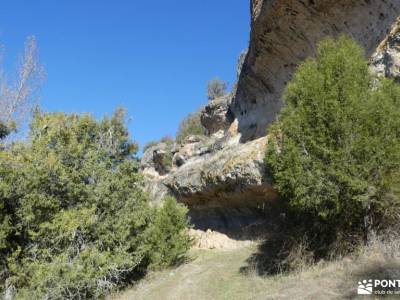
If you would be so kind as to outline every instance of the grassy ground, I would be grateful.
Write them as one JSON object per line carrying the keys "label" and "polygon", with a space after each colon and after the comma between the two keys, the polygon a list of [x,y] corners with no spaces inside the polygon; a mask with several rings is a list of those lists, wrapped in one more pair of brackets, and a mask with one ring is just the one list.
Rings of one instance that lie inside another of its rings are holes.
{"label": "grassy ground", "polygon": [[[233,300],[254,299],[362,299],[379,299],[375,296],[356,296],[357,280],[364,279],[400,279],[400,261],[398,244],[389,247],[378,244],[363,250],[357,255],[333,262],[322,262],[317,265],[309,266],[290,274],[281,274],[266,276],[258,276],[256,271],[244,273],[239,270],[248,266],[247,260],[256,250],[256,246],[227,251],[217,250],[194,250],[190,253],[191,261],[175,269],[150,274],[136,286],[124,292],[115,295],[110,299],[117,300],[138,299],[161,300],[201,300],[210,299],[214,300],[225,299]],[[400,296],[396,298],[387,297],[384,299],[400,299]]]}

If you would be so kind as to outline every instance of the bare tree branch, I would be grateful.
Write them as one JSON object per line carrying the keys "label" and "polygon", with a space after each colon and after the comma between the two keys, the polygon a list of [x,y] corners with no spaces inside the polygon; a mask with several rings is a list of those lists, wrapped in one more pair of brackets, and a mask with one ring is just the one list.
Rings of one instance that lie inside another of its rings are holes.
{"label": "bare tree branch", "polygon": [[21,57],[16,78],[12,79],[8,78],[0,64],[0,123],[6,126],[10,126],[15,128],[21,125],[28,118],[33,106],[37,100],[37,93],[44,78],[44,70],[38,61],[38,53],[36,40],[33,36],[27,38],[23,55]]}

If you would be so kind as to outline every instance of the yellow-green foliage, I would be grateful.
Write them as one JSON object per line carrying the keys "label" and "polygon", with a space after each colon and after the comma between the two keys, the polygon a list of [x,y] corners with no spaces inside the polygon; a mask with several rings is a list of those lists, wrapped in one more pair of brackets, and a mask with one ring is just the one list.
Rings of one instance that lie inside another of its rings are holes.
{"label": "yellow-green foliage", "polygon": [[173,199],[169,199],[164,209],[150,208],[147,197],[141,189],[142,183],[135,156],[136,145],[130,141],[124,122],[124,112],[118,109],[112,117],[98,122],[89,115],[67,115],[63,113],[43,113],[36,111],[31,126],[29,141],[25,143],[18,143],[0,151],[0,250],[0,263],[3,270],[0,280],[3,289],[9,291],[16,290],[16,297],[22,299],[85,299],[101,297],[113,289],[122,286],[151,266],[167,266],[178,261],[188,248],[189,240],[185,231],[187,224],[186,211],[175,204]]}

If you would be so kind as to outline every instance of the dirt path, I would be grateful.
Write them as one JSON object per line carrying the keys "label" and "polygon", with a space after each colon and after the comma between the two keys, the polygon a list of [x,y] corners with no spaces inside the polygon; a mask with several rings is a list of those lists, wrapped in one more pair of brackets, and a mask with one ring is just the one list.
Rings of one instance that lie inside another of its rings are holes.
{"label": "dirt path", "polygon": [[[315,265],[298,272],[285,275],[281,274],[262,277],[253,272],[245,275],[240,272],[241,268],[247,266],[246,260],[256,251],[256,245],[232,250],[194,250],[190,252],[191,261],[175,269],[150,274],[136,286],[126,291],[108,298],[114,300],[234,300],[299,299],[365,299],[356,295],[358,281],[363,278],[400,278],[400,258],[388,261],[379,249],[371,249],[367,252],[355,258],[348,258],[338,261]],[[371,296],[370,299],[380,299],[375,296]]]}
{"label": "dirt path", "polygon": [[[196,250],[191,252],[190,256],[192,261],[175,269],[151,274],[144,280],[131,290],[117,296],[114,300],[143,299],[155,300],[160,299],[188,300],[195,299],[243,299],[243,290],[247,290],[251,289],[245,276],[239,273],[239,269],[246,264],[245,262],[254,250],[253,246],[240,249],[223,251],[219,250]],[[243,281],[240,285],[232,284],[234,279],[235,282]]]}

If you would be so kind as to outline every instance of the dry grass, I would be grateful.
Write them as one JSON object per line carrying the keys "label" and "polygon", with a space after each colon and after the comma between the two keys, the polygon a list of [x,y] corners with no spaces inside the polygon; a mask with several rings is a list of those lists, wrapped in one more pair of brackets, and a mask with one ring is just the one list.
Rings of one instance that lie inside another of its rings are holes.
{"label": "dry grass", "polygon": [[[384,240],[376,237],[372,238],[368,246],[362,247],[352,255],[333,261],[321,261],[316,264],[311,264],[305,245],[300,243],[289,256],[294,270],[284,273],[277,273],[273,275],[260,276],[257,270],[248,265],[248,259],[256,250],[255,245],[248,247],[229,251],[213,250],[192,251],[191,255],[193,260],[187,264],[173,270],[149,274],[147,278],[131,289],[110,298],[116,300],[137,299],[166,300],[170,299],[179,300],[227,299],[231,300],[258,299],[364,299],[356,295],[357,282],[361,279],[400,279],[400,239],[393,235],[387,235]],[[246,267],[246,274],[239,271]]]}

